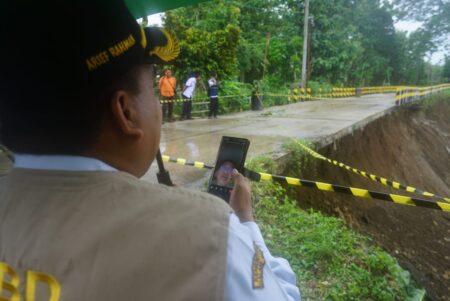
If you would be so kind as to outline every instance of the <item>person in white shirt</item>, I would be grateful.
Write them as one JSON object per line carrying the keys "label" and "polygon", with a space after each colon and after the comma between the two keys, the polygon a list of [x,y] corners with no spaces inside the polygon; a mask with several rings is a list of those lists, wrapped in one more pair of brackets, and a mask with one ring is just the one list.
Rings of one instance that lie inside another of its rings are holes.
{"label": "person in white shirt", "polygon": [[[191,300],[201,301],[282,300],[298,301],[300,297],[295,275],[286,260],[271,256],[253,216],[249,181],[234,169],[232,176],[235,183],[229,204],[214,196],[197,191],[148,183],[140,180],[154,160],[159,147],[162,117],[160,104],[150,83],[155,80],[153,64],[170,64],[160,57],[176,57],[179,52],[172,37],[161,29],[140,28],[122,0],[105,1],[99,0],[82,1],[60,0],[57,4],[50,2],[17,0],[9,2],[7,9],[0,9],[0,27],[16,29],[2,32],[4,58],[1,73],[0,98],[0,142],[15,153],[15,165],[11,172],[0,177],[0,295],[12,300],[93,301],[153,300],[164,301]],[[27,32],[30,23],[39,27],[40,35],[30,35],[25,39],[18,39],[16,32]],[[33,54],[29,53],[29,45],[33,45]],[[53,18],[41,18],[48,13]],[[28,77],[22,77],[25,69]]]}
{"label": "person in white shirt", "polygon": [[192,107],[192,100],[195,90],[197,82],[200,78],[200,75],[197,73],[192,73],[186,82],[184,87],[182,91],[183,105],[181,120],[190,119],[192,119],[191,115]]}

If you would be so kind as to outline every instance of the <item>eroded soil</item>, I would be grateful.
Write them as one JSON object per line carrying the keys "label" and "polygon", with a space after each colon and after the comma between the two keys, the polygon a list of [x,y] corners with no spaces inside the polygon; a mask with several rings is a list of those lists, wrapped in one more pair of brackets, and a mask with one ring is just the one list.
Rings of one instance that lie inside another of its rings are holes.
{"label": "eroded soil", "polygon": [[[419,104],[398,108],[388,115],[383,117],[327,147],[319,150],[321,154],[362,170],[450,198],[450,101],[441,101],[432,106]],[[398,259],[401,265],[410,271],[417,282],[427,290],[427,299],[432,300],[450,300],[450,214],[425,208],[398,205],[382,201],[355,198],[333,193],[319,192],[300,187],[297,193],[299,202],[302,207],[314,207],[331,214],[344,218],[351,227],[371,236],[375,242]],[[310,158],[302,172],[303,178],[380,191],[412,196],[407,192],[390,188],[325,162]]]}

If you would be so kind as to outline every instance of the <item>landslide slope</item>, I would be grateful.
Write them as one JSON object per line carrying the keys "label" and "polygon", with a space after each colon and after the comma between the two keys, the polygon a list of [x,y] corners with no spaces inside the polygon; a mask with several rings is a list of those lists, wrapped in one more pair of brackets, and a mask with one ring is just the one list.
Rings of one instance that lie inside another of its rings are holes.
{"label": "landslide slope", "polygon": [[[450,198],[450,97],[436,101],[429,101],[397,108],[390,113],[330,145],[319,150],[321,154],[362,170]],[[312,191],[305,188],[299,188],[296,193],[301,207],[314,207],[331,214],[337,215],[345,219],[350,226],[371,236],[374,241],[399,259],[400,263],[411,272],[418,283],[426,288],[428,300],[450,300],[450,214],[430,209],[398,205],[376,200],[359,199],[343,195]],[[302,169],[302,176],[309,179],[406,195],[411,195],[404,191],[392,189],[325,162],[309,158]]]}

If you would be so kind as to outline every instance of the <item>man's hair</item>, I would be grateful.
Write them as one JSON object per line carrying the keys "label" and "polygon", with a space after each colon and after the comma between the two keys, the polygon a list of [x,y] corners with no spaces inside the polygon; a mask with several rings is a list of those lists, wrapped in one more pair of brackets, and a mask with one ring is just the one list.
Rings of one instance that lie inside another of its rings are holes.
{"label": "man's hair", "polygon": [[80,88],[76,91],[69,91],[56,83],[43,85],[34,84],[33,78],[20,82],[16,79],[1,78],[0,84],[0,142],[16,153],[43,154],[70,154],[74,155],[82,153],[91,147],[98,137],[102,120],[109,105],[109,101],[114,92],[121,89],[125,90],[134,95],[139,94],[139,67],[135,67],[120,78],[99,88],[97,87],[84,89]]}
{"label": "man's hair", "polygon": [[229,163],[234,166],[233,167],[234,169],[237,165],[234,161],[227,159],[228,160],[224,160],[220,163],[219,168],[223,166],[221,165],[227,164],[225,163]]}

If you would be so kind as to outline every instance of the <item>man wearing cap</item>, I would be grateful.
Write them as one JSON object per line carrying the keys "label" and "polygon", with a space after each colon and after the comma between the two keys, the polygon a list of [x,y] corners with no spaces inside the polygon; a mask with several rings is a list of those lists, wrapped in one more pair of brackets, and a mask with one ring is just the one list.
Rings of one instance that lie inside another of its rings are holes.
{"label": "man wearing cap", "polygon": [[[99,1],[74,1],[62,0],[50,3],[46,1],[3,1],[0,8],[1,36],[2,41],[0,75],[0,141],[15,153],[15,166],[8,175],[0,177],[0,300],[100,301],[134,300],[299,300],[300,296],[293,271],[284,259],[272,257],[253,218],[251,207],[250,186],[242,175],[234,171],[233,176],[236,183],[229,205],[208,194],[143,182],[138,179],[147,171],[158,150],[161,124],[161,109],[150,83],[155,79],[151,63],[167,63],[179,54],[179,45],[168,32],[158,29],[141,29],[121,0]],[[30,24],[39,31],[39,35],[30,31]]]}

